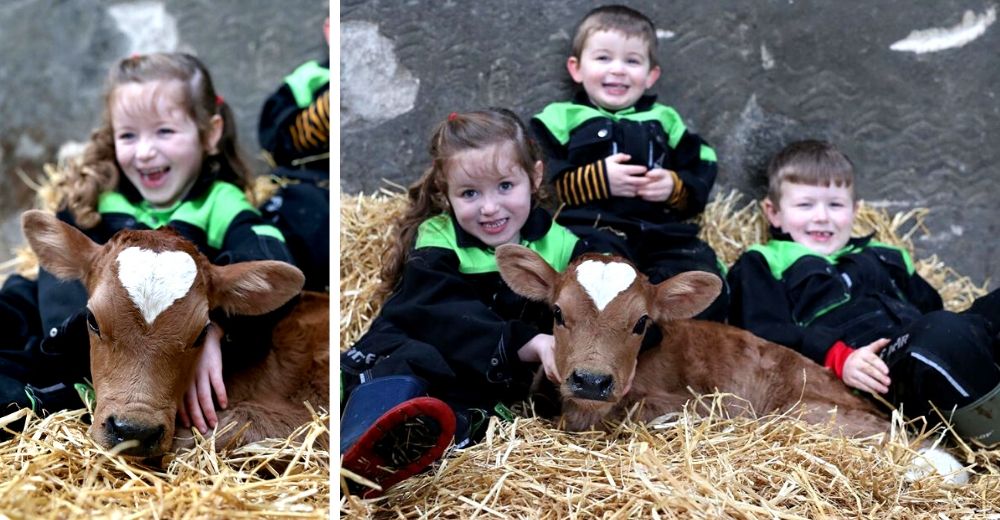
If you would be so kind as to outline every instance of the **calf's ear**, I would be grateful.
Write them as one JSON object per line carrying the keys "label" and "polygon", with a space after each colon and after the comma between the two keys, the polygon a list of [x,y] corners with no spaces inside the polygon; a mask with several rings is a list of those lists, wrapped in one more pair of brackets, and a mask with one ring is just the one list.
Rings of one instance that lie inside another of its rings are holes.
{"label": "calf's ear", "polygon": [[21,217],[22,228],[29,245],[35,253],[41,266],[60,279],[71,279],[84,280],[98,252],[102,248],[76,228],[61,221],[53,214],[40,210],[28,210]]}
{"label": "calf's ear", "polygon": [[260,315],[276,309],[301,292],[304,282],[304,277],[301,271],[294,266],[280,261],[263,260],[243,262],[222,266],[210,265],[210,286],[209,303],[212,308],[220,308],[229,314],[248,315]]}
{"label": "calf's ear", "polygon": [[708,307],[719,296],[722,286],[722,280],[717,276],[710,273],[698,271],[691,271],[678,274],[662,282],[655,287],[656,303],[651,310],[655,321],[662,322],[693,317]]}
{"label": "calf's ear", "polygon": [[528,248],[514,244],[500,245],[496,250],[496,262],[502,278],[515,293],[531,300],[551,303],[556,279],[558,274],[540,255]]}

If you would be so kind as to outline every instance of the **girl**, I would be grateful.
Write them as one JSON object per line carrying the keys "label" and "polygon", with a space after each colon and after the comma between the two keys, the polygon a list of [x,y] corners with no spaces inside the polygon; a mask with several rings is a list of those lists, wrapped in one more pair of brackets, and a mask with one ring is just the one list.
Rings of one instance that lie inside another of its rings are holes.
{"label": "girl", "polygon": [[[197,245],[216,264],[258,259],[291,260],[279,230],[263,222],[244,194],[251,175],[238,149],[233,115],[227,104],[217,95],[207,68],[193,56],[178,53],[134,56],[120,61],[110,70],[104,100],[103,121],[81,156],[53,186],[60,197],[59,217],[81,229],[96,242],[103,243],[121,229],[152,229],[170,225]],[[0,349],[0,391],[5,402],[51,412],[80,405],[71,386],[89,375],[85,288],[78,282],[61,282],[42,269],[36,281],[12,275],[0,292],[0,320],[13,335]],[[229,368],[261,359],[269,347],[270,329],[277,317],[277,312],[262,321],[214,315],[196,370],[196,377],[178,409],[182,424],[206,432],[217,423],[212,392],[222,408],[227,404],[222,377],[222,366]]]}
{"label": "girl", "polygon": [[367,333],[341,357],[343,396],[341,431],[342,466],[379,484],[384,489],[418,472],[440,457],[453,435],[458,446],[474,439],[487,412],[527,397],[534,367],[540,362],[549,378],[558,380],[553,359],[552,315],[547,307],[514,294],[499,277],[493,250],[501,244],[519,243],[540,252],[555,269],[563,270],[584,244],[535,204],[543,172],[541,152],[515,114],[501,108],[451,115],[436,127],[430,144],[431,166],[409,190],[409,208],[396,230],[400,239],[389,246],[382,274],[384,292],[393,292]]}

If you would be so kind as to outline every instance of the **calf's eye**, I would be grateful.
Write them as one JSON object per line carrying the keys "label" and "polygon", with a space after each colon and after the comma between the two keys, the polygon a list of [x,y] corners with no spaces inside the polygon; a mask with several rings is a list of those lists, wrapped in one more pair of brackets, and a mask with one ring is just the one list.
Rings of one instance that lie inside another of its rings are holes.
{"label": "calf's eye", "polygon": [[648,315],[642,315],[637,322],[634,327],[632,332],[639,335],[644,334],[647,326],[648,320]]}
{"label": "calf's eye", "polygon": [[91,332],[100,337],[100,330],[95,317],[92,312],[88,308],[86,318],[87,325]]}
{"label": "calf's eye", "polygon": [[557,325],[562,326],[566,326],[559,306],[554,306],[553,313],[554,319]]}

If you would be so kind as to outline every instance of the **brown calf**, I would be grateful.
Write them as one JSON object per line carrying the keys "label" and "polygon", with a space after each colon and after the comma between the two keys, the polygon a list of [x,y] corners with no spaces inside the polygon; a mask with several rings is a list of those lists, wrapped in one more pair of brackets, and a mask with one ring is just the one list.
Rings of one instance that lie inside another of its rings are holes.
{"label": "brown calf", "polygon": [[[555,360],[562,381],[559,385],[565,427],[571,431],[600,427],[603,419],[620,418],[635,404],[644,400],[638,420],[647,421],[666,413],[680,411],[692,395],[718,392],[739,397],[722,400],[731,415],[782,413],[800,403],[804,420],[818,424],[833,418],[847,435],[886,433],[889,423],[869,401],[856,396],[828,370],[794,351],[762,339],[742,329],[718,323],[686,319],[706,308],[720,292],[720,278],[705,272],[685,272],[654,286],[626,260],[612,256],[584,255],[559,274],[533,252],[520,246],[503,246],[497,249],[497,262],[503,278],[514,291],[526,297],[551,304],[555,315]],[[640,353],[644,333],[653,321],[663,330],[661,343]]]}
{"label": "brown calf", "polygon": [[[258,315],[274,310],[299,294],[305,279],[296,267],[277,261],[242,262],[225,266],[212,265],[193,245],[171,229],[120,232],[104,245],[95,244],[84,233],[43,211],[27,211],[22,218],[24,232],[41,265],[58,278],[81,280],[89,293],[87,322],[90,329],[91,369],[97,402],[90,434],[97,443],[109,448],[129,440],[131,445],[123,454],[145,457],[159,456],[174,446],[177,404],[192,380],[192,372],[209,320],[209,310],[220,308],[231,314]],[[269,437],[285,437],[312,417],[302,402],[308,401],[315,407],[328,407],[329,324],[328,295],[305,292],[295,307],[274,330],[272,350],[262,363],[225,379],[229,408],[219,413],[219,429],[232,422],[250,425],[237,440],[232,438],[240,428],[234,428],[217,440],[222,447],[234,439],[237,445]],[[189,445],[194,441],[189,429],[177,429],[178,445]]]}

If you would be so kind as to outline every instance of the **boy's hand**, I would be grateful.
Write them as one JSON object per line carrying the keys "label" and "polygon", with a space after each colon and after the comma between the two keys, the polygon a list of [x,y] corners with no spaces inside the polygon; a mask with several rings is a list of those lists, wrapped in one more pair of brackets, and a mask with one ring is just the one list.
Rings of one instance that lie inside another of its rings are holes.
{"label": "boy's hand", "polygon": [[887,393],[891,382],[888,367],[878,354],[891,340],[884,338],[875,341],[863,347],[859,348],[849,355],[845,361],[842,374],[844,383],[853,388],[874,393],[883,394]]}
{"label": "boy's hand", "polygon": [[183,397],[178,409],[179,418],[185,427],[195,427],[203,434],[207,434],[210,428],[214,428],[218,422],[212,395],[213,390],[221,408],[225,409],[228,404],[228,400],[222,376],[221,341],[223,330],[213,322],[209,327],[198,359],[195,365],[194,381]]}
{"label": "boy's hand", "polygon": [[521,361],[528,362],[540,362],[547,378],[557,385],[562,382],[555,364],[554,353],[554,336],[547,334],[538,334],[518,350],[518,356]]}
{"label": "boy's hand", "polygon": [[638,188],[637,195],[642,199],[653,202],[662,202],[668,200],[674,189],[674,176],[670,171],[660,168],[655,168],[648,171],[645,176],[648,183]]}
{"label": "boy's hand", "polygon": [[605,162],[608,176],[611,195],[622,197],[636,197],[638,194],[638,189],[649,182],[644,176],[647,172],[647,168],[640,165],[631,165],[625,163],[632,157],[628,154],[622,153],[617,153],[606,158]]}

